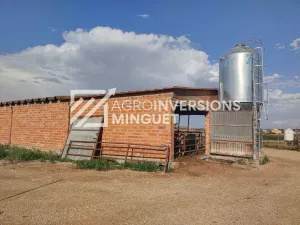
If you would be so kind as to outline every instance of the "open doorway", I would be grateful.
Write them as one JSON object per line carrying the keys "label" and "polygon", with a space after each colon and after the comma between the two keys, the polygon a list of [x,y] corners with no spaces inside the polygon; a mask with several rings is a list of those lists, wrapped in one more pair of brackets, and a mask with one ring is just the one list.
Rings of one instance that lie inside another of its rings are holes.
{"label": "open doorway", "polygon": [[184,156],[188,155],[197,154],[203,154],[205,151],[205,127],[204,129],[205,121],[205,112],[186,112],[184,113],[180,112],[176,119],[176,123],[174,127],[174,157]]}

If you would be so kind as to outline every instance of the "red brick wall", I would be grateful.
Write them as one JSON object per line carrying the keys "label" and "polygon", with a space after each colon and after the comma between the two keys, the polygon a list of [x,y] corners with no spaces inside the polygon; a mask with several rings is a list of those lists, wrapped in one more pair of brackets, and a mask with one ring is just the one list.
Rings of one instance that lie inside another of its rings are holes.
{"label": "red brick wall", "polygon": [[48,104],[44,104],[22,105],[13,107],[13,118],[12,129],[11,144],[15,144],[19,145],[53,149],[62,149],[65,143],[67,136],[68,132],[69,110],[68,103],[52,103]]}
{"label": "red brick wall", "polygon": [[5,144],[9,144],[10,142],[11,123],[12,110],[11,107],[1,107],[0,110],[0,143]]}
{"label": "red brick wall", "polygon": [[138,104],[130,105],[128,103],[126,107],[135,107],[137,108],[133,109],[127,111],[122,109],[121,110],[117,108],[112,109],[113,105],[116,100],[120,105],[125,101],[125,103],[134,102],[134,99],[145,103],[145,109],[151,109],[151,102],[154,108],[155,101],[165,101],[172,98],[171,92],[166,94],[161,94],[129,97],[114,98],[109,101],[109,110],[110,114],[109,119],[109,127],[104,129],[103,137],[103,141],[118,141],[149,144],[158,145],[171,145],[172,140],[170,134],[171,129],[172,121],[166,125],[161,120],[159,124],[136,124],[135,122],[132,124],[123,124],[125,125],[112,124],[113,119],[111,115],[114,114],[118,117],[122,114],[132,114],[140,117],[144,114],[148,114],[155,117],[158,123],[159,117],[163,114],[171,114],[171,106],[166,110],[159,111],[154,109],[148,111],[148,110],[139,110],[136,105]]}
{"label": "red brick wall", "polygon": [[208,112],[205,116],[205,154],[209,154],[210,152],[211,141],[210,139],[211,135],[210,126],[211,128],[210,121],[210,112]]}
{"label": "red brick wall", "polygon": [[[112,98],[108,99],[108,127],[103,128],[102,142],[115,142],[136,143],[143,144],[172,146],[173,142],[173,117],[170,117],[169,123],[164,125],[162,121],[158,121],[160,116],[163,114],[171,115],[172,111],[170,106],[166,109],[158,110],[143,110],[142,107],[138,108],[138,101],[142,103],[146,102],[144,106],[148,109],[160,100],[163,101],[171,100],[173,93],[166,93],[162,94],[156,94],[136,96],[128,96]],[[145,124],[133,122],[132,124],[125,124],[125,118],[126,115],[142,116],[144,114],[148,114],[151,116],[155,116],[156,121],[161,123],[155,124]],[[124,124],[113,124],[113,114],[117,119],[122,113],[124,116]],[[100,116],[104,115],[103,108],[96,111],[92,116]],[[89,112],[92,107],[91,105],[83,114],[84,115]],[[71,117],[76,114],[79,109],[78,107],[77,110],[71,113]],[[130,110],[123,110],[122,103],[124,107]],[[99,100],[96,100],[93,105],[96,105]]]}
{"label": "red brick wall", "polygon": [[[37,104],[14,106],[12,115],[11,107],[0,107],[0,143],[8,143],[20,145],[29,146],[52,149],[63,149],[68,134],[69,120],[69,106],[67,101],[63,103]],[[170,106],[160,111],[157,109],[147,110],[139,109],[136,101],[147,102],[145,106],[149,108],[159,101],[171,100],[174,95],[173,91],[168,93],[150,94],[131,96],[109,98],[108,102],[109,108],[108,127],[103,129],[102,142],[121,142],[171,146],[171,158],[173,158],[174,132],[174,122],[172,116],[166,125],[161,121],[157,124],[152,123],[148,124],[137,123],[129,124],[113,124],[113,113],[118,119],[121,114],[135,115],[140,117],[144,114],[154,115],[157,121],[162,114],[169,115],[173,113]],[[217,91],[189,91],[176,91],[176,95],[189,96],[194,95],[203,100],[212,100],[217,99]],[[207,151],[209,151],[210,127],[208,114],[205,120]],[[103,107],[94,112],[94,116],[98,116],[103,115]],[[96,100],[92,106],[84,112],[82,116],[89,112],[92,107],[97,104],[100,100]],[[126,111],[122,107],[123,102],[126,107],[131,107],[131,109]],[[74,115],[77,111],[70,114]],[[9,133],[12,129],[12,134]]]}

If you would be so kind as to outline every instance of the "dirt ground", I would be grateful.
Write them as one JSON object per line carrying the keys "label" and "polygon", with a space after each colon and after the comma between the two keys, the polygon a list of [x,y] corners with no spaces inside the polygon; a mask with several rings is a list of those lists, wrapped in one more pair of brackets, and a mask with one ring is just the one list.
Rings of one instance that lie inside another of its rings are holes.
{"label": "dirt ground", "polygon": [[[126,171],[113,171],[101,172],[75,169],[70,163],[58,163],[54,164],[37,162],[10,164],[0,160],[0,224],[142,224],[282,224],[300,224],[300,152],[266,149],[264,151],[269,157],[271,161],[264,166],[241,168],[223,164],[191,158],[181,163],[181,168],[167,174]],[[40,186],[40,188],[9,198],[8,197]]]}

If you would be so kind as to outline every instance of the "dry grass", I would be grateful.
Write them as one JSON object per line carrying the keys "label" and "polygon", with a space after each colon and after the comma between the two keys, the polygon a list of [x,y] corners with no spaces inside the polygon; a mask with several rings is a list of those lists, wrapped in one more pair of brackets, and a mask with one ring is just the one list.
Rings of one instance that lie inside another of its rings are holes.
{"label": "dry grass", "polygon": [[285,150],[289,150],[300,151],[300,146],[291,145],[287,145],[284,141],[264,141],[263,143],[263,147],[270,148],[280,149]]}
{"label": "dry grass", "polygon": [[111,160],[102,159],[98,160],[94,159],[95,160],[79,160],[75,161],[68,159],[61,159],[59,155],[49,152],[50,153],[40,151],[35,149],[31,150],[24,148],[15,146],[7,145],[0,145],[0,159],[6,159],[10,161],[31,161],[38,160],[42,162],[47,162],[45,161],[52,162],[71,162],[75,164],[77,168],[82,169],[90,169],[102,171],[120,169],[130,169],[136,171],[144,171],[149,172],[160,171],[161,169],[158,164],[153,163],[149,162],[132,162],[118,163],[117,161]]}
{"label": "dry grass", "polygon": [[1,145],[0,143],[0,159],[6,159],[10,161],[30,161],[34,160],[47,161],[52,161],[50,162],[58,161],[60,160],[60,156],[54,153],[50,152],[48,153],[40,151],[35,149],[31,150],[24,148],[15,146],[5,145]]}

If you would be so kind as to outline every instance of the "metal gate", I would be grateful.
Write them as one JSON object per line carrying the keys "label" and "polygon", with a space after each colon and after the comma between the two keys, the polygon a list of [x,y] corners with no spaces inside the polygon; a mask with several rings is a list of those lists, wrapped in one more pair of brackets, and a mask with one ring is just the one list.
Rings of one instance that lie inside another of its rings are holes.
{"label": "metal gate", "polygon": [[[88,160],[92,158],[94,153],[93,148],[94,150],[97,146],[97,142],[98,142],[101,131],[101,127],[89,128],[89,129],[82,127],[76,128],[76,124],[79,122],[79,118],[72,123],[66,143],[62,153],[62,158],[67,157],[73,160],[80,160],[84,159],[84,160],[88,159]],[[99,123],[103,122],[103,117],[99,116],[100,117],[91,117],[87,119],[86,123]],[[89,158],[80,156],[84,153],[90,155],[90,157]],[[90,150],[86,152],[86,148],[90,148]]]}
{"label": "metal gate", "polygon": [[192,131],[188,131],[176,130],[174,134],[174,155],[175,157],[180,156],[182,156],[193,153],[198,154],[203,154],[205,151],[205,135],[204,131],[196,131],[190,130]]}
{"label": "metal gate", "polygon": [[211,112],[211,116],[210,120],[211,130],[210,134],[211,142],[211,148],[210,153],[212,154],[227,155],[231,156],[248,157],[253,157],[253,111],[248,111],[219,111]]}

